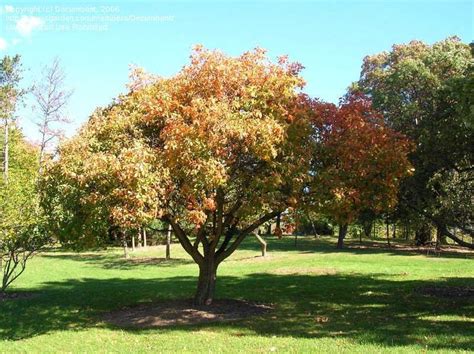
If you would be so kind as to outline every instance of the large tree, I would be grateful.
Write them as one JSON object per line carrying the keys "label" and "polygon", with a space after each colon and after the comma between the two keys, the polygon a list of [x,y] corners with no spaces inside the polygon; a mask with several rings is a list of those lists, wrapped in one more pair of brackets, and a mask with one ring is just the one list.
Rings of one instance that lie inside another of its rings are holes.
{"label": "large tree", "polygon": [[308,176],[309,164],[309,128],[306,118],[308,98],[299,92],[305,83],[299,75],[302,66],[281,57],[276,64],[268,60],[263,49],[247,52],[238,57],[229,57],[220,52],[206,50],[198,46],[192,53],[190,63],[172,78],[157,78],[136,70],[129,94],[121,96],[107,108],[96,111],[78,135],[61,147],[59,160],[49,165],[43,181],[44,205],[50,211],[51,223],[66,242],[87,244],[94,243],[103,238],[111,225],[119,227],[125,232],[137,228],[151,218],[159,218],[171,225],[181,245],[199,266],[199,279],[194,301],[199,304],[210,304],[214,296],[216,273],[219,264],[233,253],[249,233],[297,202]]}
{"label": "large tree", "polygon": [[330,217],[339,224],[338,248],[342,248],[348,225],[364,214],[371,213],[375,215],[393,209],[397,202],[397,194],[401,179],[411,173],[411,166],[407,156],[411,148],[410,142],[402,135],[395,132],[384,124],[382,115],[373,109],[370,99],[361,94],[347,95],[339,106],[329,103],[314,101],[312,121],[315,152],[312,167],[312,179],[307,195],[310,207]]}
{"label": "large tree", "polygon": [[354,90],[362,90],[370,96],[375,107],[382,113],[387,124],[394,129],[405,134],[415,142],[416,150],[411,154],[410,159],[415,168],[415,174],[403,183],[400,196],[401,213],[406,215],[410,210],[426,221],[435,225],[440,232],[467,246],[474,246],[457,238],[451,230],[458,228],[473,236],[472,212],[472,186],[474,159],[473,149],[474,131],[472,104],[473,92],[473,58],[469,45],[462,43],[456,36],[430,45],[417,41],[401,45],[394,45],[391,51],[369,56],[364,59],[361,77]]}

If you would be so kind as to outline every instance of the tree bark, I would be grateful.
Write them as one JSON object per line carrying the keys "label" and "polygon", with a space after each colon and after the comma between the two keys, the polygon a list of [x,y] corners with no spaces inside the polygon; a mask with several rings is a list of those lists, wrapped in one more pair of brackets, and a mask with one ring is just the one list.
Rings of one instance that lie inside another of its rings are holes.
{"label": "tree bark", "polygon": [[279,213],[276,218],[276,228],[280,229],[281,227],[281,213]]}
{"label": "tree bark", "polygon": [[391,247],[390,240],[390,225],[388,221],[386,223],[386,235],[387,243],[388,247]]}
{"label": "tree bark", "polygon": [[172,228],[170,224],[169,224],[167,233],[166,242],[166,258],[168,261],[171,257],[170,253],[171,235]]}
{"label": "tree bark", "polygon": [[235,228],[235,217],[226,217],[226,221],[216,228],[217,232],[224,231],[225,237],[224,241],[217,250],[219,240],[222,235],[219,233],[214,233],[209,235],[205,235],[206,229],[204,228],[199,229],[196,236],[200,241],[202,245],[202,253],[195,247],[191,244],[189,237],[176,221],[168,215],[162,217],[162,220],[170,224],[178,240],[185,250],[199,266],[199,271],[198,286],[194,298],[195,305],[210,305],[213,299],[215,290],[217,268],[220,263],[234,252],[245,238],[248,235],[256,230],[261,225],[276,217],[280,212],[270,212],[262,216],[249,225],[242,229]]}
{"label": "tree bark", "polygon": [[146,228],[143,228],[143,247],[146,248],[147,246],[147,237]]}
{"label": "tree bark", "polygon": [[4,135],[4,149],[3,153],[4,153],[3,159],[4,157],[3,164],[3,177],[6,185],[8,183],[9,163],[9,124],[8,118],[5,118]]}
{"label": "tree bark", "polygon": [[267,248],[267,244],[265,240],[259,235],[257,234],[259,233],[254,232],[254,234],[261,246],[262,253],[262,257],[264,257],[266,256]]}
{"label": "tree bark", "polygon": [[142,230],[140,227],[137,233],[138,247],[138,248],[142,248]]}
{"label": "tree bark", "polygon": [[216,280],[216,276],[217,266],[214,259],[214,255],[210,255],[207,257],[205,257],[204,261],[199,267],[199,273],[198,284],[194,299],[194,303],[197,305],[211,305],[214,297]]}
{"label": "tree bark", "polygon": [[315,238],[319,238],[319,234],[318,234],[313,221],[311,219],[310,221],[313,233]]}
{"label": "tree bark", "polygon": [[348,224],[342,224],[340,225],[339,226],[339,231],[338,238],[337,249],[342,249],[344,244],[344,239],[347,233],[348,228]]}
{"label": "tree bark", "polygon": [[373,222],[371,221],[365,221],[367,222],[363,222],[363,229],[364,233],[367,238],[370,238],[372,230],[373,224]]}
{"label": "tree bark", "polygon": [[420,226],[416,229],[415,234],[416,245],[421,246],[419,245],[424,245],[431,241],[431,225],[427,222],[426,222]]}
{"label": "tree bark", "polygon": [[445,245],[446,243],[446,236],[443,232],[442,228],[438,226],[436,232],[436,242],[437,248],[442,245]]}
{"label": "tree bark", "polygon": [[472,243],[467,242],[463,240],[462,240],[449,231],[446,227],[442,227],[442,234],[451,239],[455,242],[462,246],[472,249],[474,249],[474,244]]}
{"label": "tree bark", "polygon": [[124,252],[124,258],[127,259],[129,258],[128,247],[127,242],[125,237],[123,235],[122,240],[122,244]]}

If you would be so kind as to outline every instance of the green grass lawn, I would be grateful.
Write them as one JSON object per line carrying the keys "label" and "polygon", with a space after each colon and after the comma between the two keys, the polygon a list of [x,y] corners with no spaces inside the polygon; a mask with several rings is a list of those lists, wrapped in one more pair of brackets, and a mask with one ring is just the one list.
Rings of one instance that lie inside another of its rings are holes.
{"label": "green grass lawn", "polygon": [[265,258],[259,257],[259,246],[253,238],[249,238],[233,256],[221,265],[218,272],[217,297],[243,299],[275,304],[275,310],[263,316],[234,322],[180,326],[156,329],[124,329],[116,328],[101,321],[102,314],[111,310],[160,300],[192,297],[196,284],[197,268],[177,244],[172,247],[172,261],[151,259],[165,256],[163,247],[135,251],[129,261],[123,260],[120,249],[83,253],[53,251],[33,258],[25,273],[13,286],[12,290],[37,292],[36,296],[29,299],[6,300],[0,303],[0,352],[20,351],[25,352],[146,352],[329,352],[366,353],[371,352],[474,351],[474,303],[472,297],[445,298],[425,295],[418,289],[427,286],[474,286],[474,263],[471,255],[434,256],[378,249],[350,249],[335,251],[333,241],[299,238],[298,248],[294,246],[292,237],[281,240],[269,238],[269,255]]}

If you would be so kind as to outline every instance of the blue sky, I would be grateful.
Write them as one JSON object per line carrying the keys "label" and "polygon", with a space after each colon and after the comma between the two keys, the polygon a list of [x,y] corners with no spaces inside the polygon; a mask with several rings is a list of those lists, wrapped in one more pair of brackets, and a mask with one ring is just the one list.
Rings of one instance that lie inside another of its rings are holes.
{"label": "blue sky", "polygon": [[[108,104],[112,98],[125,91],[129,64],[136,64],[155,74],[166,76],[176,73],[187,61],[191,47],[198,42],[209,48],[217,48],[233,56],[260,45],[268,50],[271,57],[287,54],[294,60],[301,62],[305,67],[303,75],[307,82],[306,90],[309,94],[335,103],[350,83],[358,78],[363,56],[390,49],[391,45],[417,39],[432,43],[451,35],[458,35],[466,44],[473,39],[473,1],[275,1],[226,1],[220,2],[180,1],[176,2],[152,1],[86,1],[0,1],[0,55],[21,53],[26,70],[24,85],[29,85],[37,76],[42,65],[49,63],[55,56],[59,57],[67,74],[67,86],[75,90],[69,105],[69,114],[74,122],[68,129],[69,136],[84,122],[95,107]],[[35,130],[31,120],[31,108],[25,106],[19,113],[25,133],[31,138],[35,139]]]}

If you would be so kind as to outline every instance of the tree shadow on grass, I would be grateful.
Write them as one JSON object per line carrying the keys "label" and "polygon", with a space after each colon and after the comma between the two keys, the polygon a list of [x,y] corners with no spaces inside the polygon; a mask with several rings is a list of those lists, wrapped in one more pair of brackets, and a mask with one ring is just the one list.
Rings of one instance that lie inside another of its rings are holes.
{"label": "tree shadow on grass", "polygon": [[[345,246],[342,250],[335,247],[337,239],[329,237],[316,238],[311,236],[298,236],[297,244],[294,243],[294,236],[284,236],[281,240],[274,236],[263,236],[268,245],[267,249],[270,255],[272,251],[279,252],[316,253],[322,253],[326,254],[331,253],[372,254],[381,254],[399,256],[425,256],[429,258],[446,258],[469,259],[474,259],[474,252],[460,247],[464,252],[454,252],[444,251],[438,252],[432,247],[402,247],[404,244],[403,239],[399,242],[392,240],[392,247],[390,247],[382,240],[379,242],[371,240],[364,240],[361,244],[358,240],[352,239],[345,240]],[[249,235],[239,247],[240,250],[251,250],[260,253],[260,245],[255,238]]]}
{"label": "tree shadow on grass", "polygon": [[[436,349],[474,350],[474,332],[467,316],[473,316],[473,296],[452,298],[422,295],[421,288],[432,286],[465,286],[474,287],[474,278],[453,278],[440,281],[406,281],[388,280],[382,275],[335,274],[329,275],[278,275],[266,273],[259,273],[241,277],[221,276],[218,280],[217,293],[220,298],[234,298],[274,304],[275,310],[262,316],[231,323],[220,323],[163,328],[159,331],[192,330],[199,328],[226,328],[234,332],[250,331],[259,335],[304,338],[322,338],[339,337],[362,343],[371,343],[391,347],[417,344]],[[196,282],[196,277],[173,277],[158,279],[96,279],[92,278],[74,279],[62,282],[50,282],[38,289],[39,295],[31,299],[0,302],[0,340],[18,340],[64,329],[77,330],[100,326],[115,328],[101,321],[105,313],[121,308],[171,299],[192,297]],[[133,332],[148,331],[153,329],[126,329]]]}
{"label": "tree shadow on grass", "polygon": [[189,264],[195,264],[191,259],[179,258],[174,258],[168,259],[161,257],[140,256],[127,259],[118,257],[114,254],[105,254],[89,253],[91,254],[77,253],[57,254],[51,253],[53,254],[42,254],[41,257],[46,258],[72,260],[86,263],[106,269],[129,270],[135,269],[138,266],[150,266],[171,267]]}

